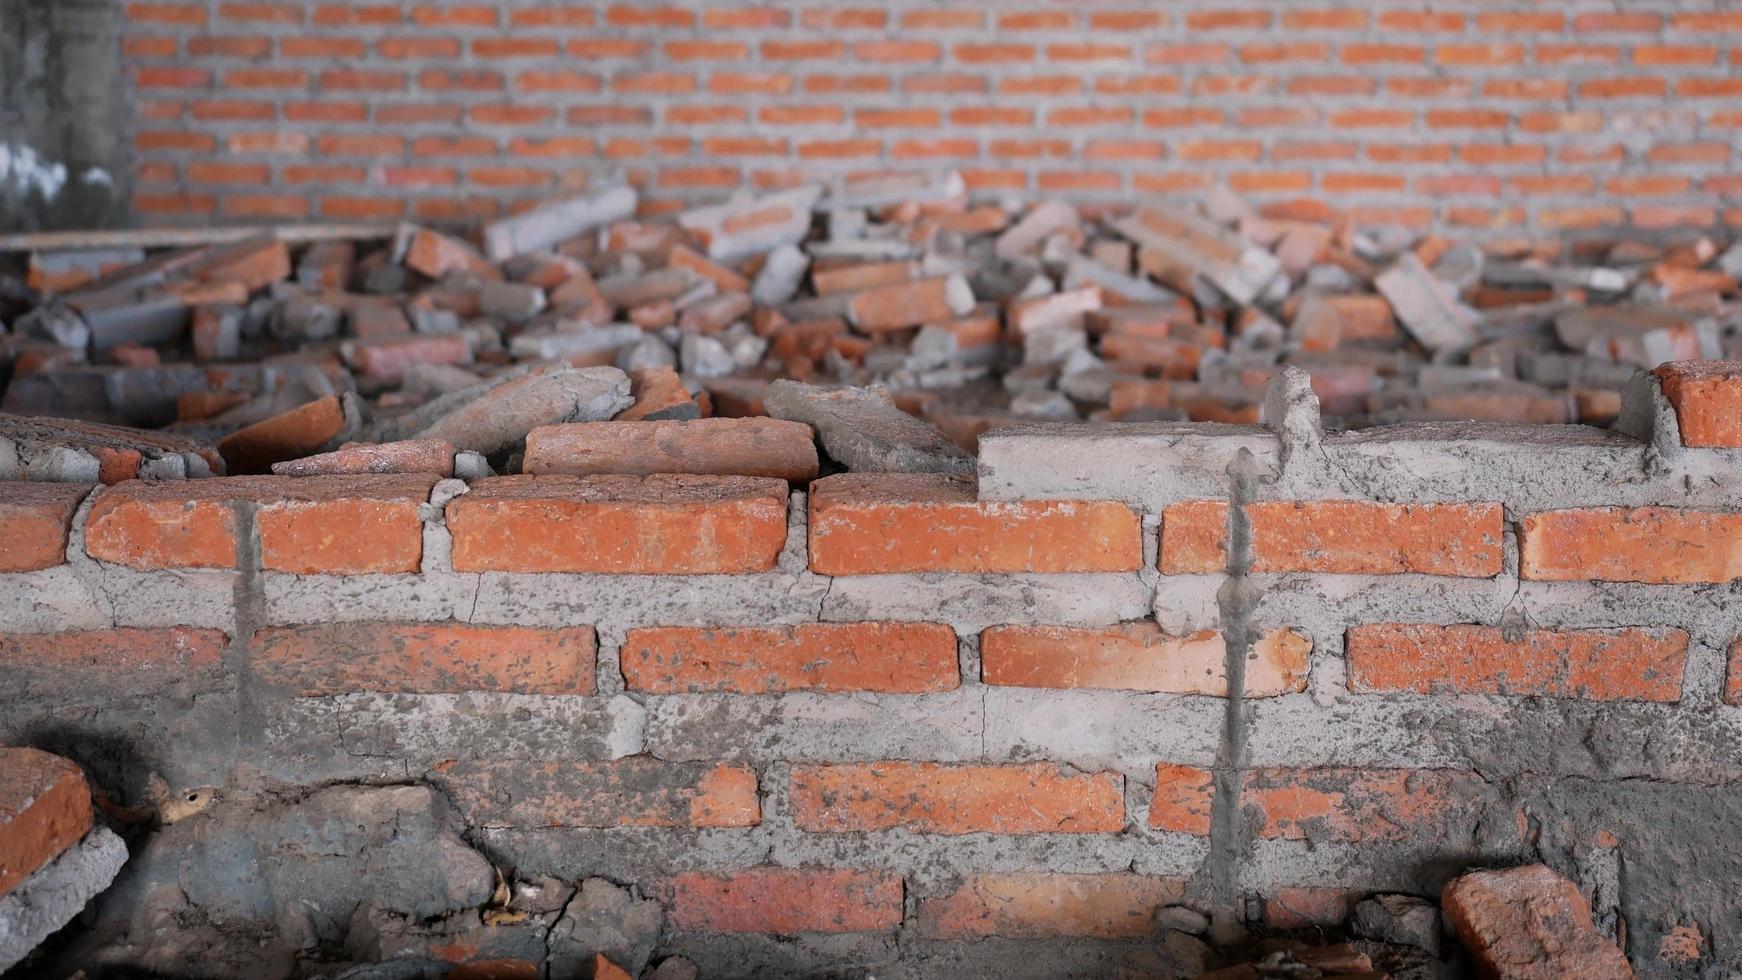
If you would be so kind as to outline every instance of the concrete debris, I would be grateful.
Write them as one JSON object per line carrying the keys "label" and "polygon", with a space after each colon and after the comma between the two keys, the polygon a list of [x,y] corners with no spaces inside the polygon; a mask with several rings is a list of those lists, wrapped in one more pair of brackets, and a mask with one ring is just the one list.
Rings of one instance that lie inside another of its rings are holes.
{"label": "concrete debris", "polygon": [[1390,894],[1373,896],[1360,902],[1354,911],[1350,925],[1356,935],[1377,941],[1419,948],[1430,955],[1439,956],[1441,949],[1441,916],[1438,907],[1428,900],[1409,895]]}
{"label": "concrete debris", "polygon": [[774,418],[802,422],[814,428],[828,456],[852,472],[908,472],[966,474],[974,472],[975,459],[935,428],[901,410],[882,388],[825,389],[790,381],[778,381],[770,385],[764,399],[765,410]]}
{"label": "concrete debris", "polygon": [[[1604,240],[1455,242],[1390,226],[1358,227],[1342,214],[1288,202],[1251,206],[1223,186],[1188,199],[1115,205],[969,200],[959,174],[875,174],[731,199],[664,218],[636,218],[636,191],[612,186],[486,224],[476,240],[407,223],[389,246],[335,240],[293,250],[272,238],[158,252],[58,252],[35,255],[29,272],[43,299],[1,274],[0,366],[4,410],[158,429],[214,443],[319,399],[353,393],[362,428],[342,437],[371,443],[434,437],[505,463],[529,430],[558,420],[605,419],[613,398],[559,412],[561,381],[529,381],[473,404],[530,372],[614,368],[633,376],[622,421],[662,421],[762,413],[762,390],[780,378],[832,388],[884,387],[893,404],[969,451],[984,429],[1024,418],[1256,422],[1264,382],[1283,366],[1306,370],[1330,426],[1357,427],[1398,421],[1614,422],[1629,377],[1671,359],[1742,357],[1741,250],[1688,233],[1686,241]],[[551,404],[498,407],[531,387],[553,396]],[[283,381],[310,369],[328,379],[327,390]],[[502,410],[524,414],[485,434],[480,427]],[[84,458],[73,456],[60,469],[83,475]],[[894,451],[902,426],[882,436]]]}
{"label": "concrete debris", "polygon": [[127,847],[113,831],[99,826],[4,896],[0,896],[0,972],[22,962],[44,940],[78,916],[94,898],[112,883],[128,857]]}

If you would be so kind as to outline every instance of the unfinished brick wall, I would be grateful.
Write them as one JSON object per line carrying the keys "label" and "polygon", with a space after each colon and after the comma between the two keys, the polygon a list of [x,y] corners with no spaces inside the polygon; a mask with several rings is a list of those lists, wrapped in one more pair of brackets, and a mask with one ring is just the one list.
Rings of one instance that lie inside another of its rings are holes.
{"label": "unfinished brick wall", "polygon": [[1734,157],[1742,82],[1735,65],[1742,15],[1713,0],[1680,4],[1439,4],[933,3],[754,5],[738,3],[244,3],[128,2],[125,55],[137,87],[137,212],[143,220],[471,218],[624,171],[657,203],[852,171],[959,167],[972,190],[1119,199],[1146,192],[1193,192],[1222,180],[1256,199],[1315,197],[1364,219],[1483,228],[1529,227],[1544,232],[1625,223],[1651,227],[1742,223],[1742,181]]}
{"label": "unfinished brick wall", "polygon": [[1339,922],[1362,894],[1401,890],[1430,896],[1464,867],[1542,858],[1577,880],[1645,976],[1698,962],[1718,976],[1742,968],[1741,843],[1721,830],[1742,820],[1742,646],[1742,483],[1742,365],[1689,364],[1636,379],[1623,431],[1433,423],[1327,435],[1303,373],[1286,368],[1268,393],[1266,424],[1030,425],[982,436],[977,485],[934,475],[832,475],[790,495],[783,480],[733,477],[504,477],[465,484],[428,477],[247,477],[101,488],[0,484],[0,741],[61,751],[89,765],[113,812],[140,799],[144,772],[230,797],[284,799],[335,783],[384,782],[434,787],[456,809],[468,842],[519,875],[604,876],[639,887],[667,910],[664,949],[696,957],[706,976],[770,975],[927,955],[966,976],[1013,968],[1100,970],[1151,942],[1157,908],[1181,903],[1280,928]]}

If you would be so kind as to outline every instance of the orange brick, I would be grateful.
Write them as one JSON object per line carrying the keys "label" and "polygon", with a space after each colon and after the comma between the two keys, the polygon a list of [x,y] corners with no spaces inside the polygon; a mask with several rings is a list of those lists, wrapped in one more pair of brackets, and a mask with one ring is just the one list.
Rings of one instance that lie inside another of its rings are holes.
{"label": "orange brick", "polygon": [[92,798],[84,774],[74,762],[38,749],[19,747],[0,747],[0,898],[9,894],[20,884],[85,836],[92,825]]}
{"label": "orange brick", "polygon": [[1521,577],[1532,580],[1563,581],[1595,580],[1644,582],[1653,584],[1726,583],[1742,577],[1742,514],[1717,513],[1661,507],[1610,507],[1551,511],[1525,516],[1521,529]]}
{"label": "orange brick", "polygon": [[756,826],[761,818],[756,771],[740,764],[668,763],[644,755],[608,762],[569,761],[540,763],[511,759],[463,760],[439,765],[431,778],[444,788],[468,824],[528,828],[583,828],[650,827],[712,828]]}
{"label": "orange brick", "polygon": [[[1290,501],[1253,503],[1245,509],[1252,526],[1253,572],[1312,572],[1354,574],[1387,574],[1410,573],[1484,578],[1501,573],[1503,514],[1499,504],[1396,504],[1346,500],[1303,502]],[[1211,573],[1226,570],[1227,504],[1217,501],[1188,501],[1169,506],[1163,514],[1160,569],[1167,574]]]}
{"label": "orange brick", "polygon": [[86,495],[93,489],[93,485],[19,482],[0,482],[0,573],[33,571],[65,563],[68,536],[73,516]]}
{"label": "orange brick", "polygon": [[262,629],[254,634],[252,668],[255,680],[303,696],[329,696],[361,691],[426,694],[480,691],[542,695],[589,695],[595,692],[596,637],[593,628],[541,629],[511,626],[477,626],[460,623],[344,623]]}
{"label": "orange brick", "polygon": [[630,630],[619,659],[629,689],[658,694],[713,692],[763,694],[802,690],[827,692],[868,691],[895,693],[925,693],[952,690],[959,686],[956,633],[948,626],[929,623],[843,623],[761,628],[711,628],[667,627]]}
{"label": "orange brick", "polygon": [[[1450,814],[1479,808],[1487,799],[1483,779],[1474,773],[1445,770],[1401,769],[1360,769],[1331,767],[1318,769],[1264,768],[1241,773],[1240,811],[1253,834],[1263,839],[1341,843],[1405,840],[1438,836]],[[1157,787],[1148,822],[1153,829],[1209,836],[1213,785],[1208,769],[1162,763],[1157,769]]]}
{"label": "orange brick", "polygon": [[1661,365],[1653,372],[1676,413],[1684,445],[1698,447],[1742,447],[1742,361],[1685,361]]}
{"label": "orange brick", "polygon": [[935,571],[990,573],[1007,572],[1099,572],[1132,571],[1142,566],[1140,532],[1137,516],[1123,504],[1105,501],[978,502],[972,482],[931,474],[840,474],[811,484],[809,538],[811,567],[821,574],[840,575]]}
{"label": "orange brick", "polygon": [[1212,818],[1213,780],[1210,771],[1201,768],[1160,762],[1156,771],[1156,785],[1148,816],[1148,825],[1151,829],[1202,836],[1210,835]]}
{"label": "orange brick", "polygon": [[1030,939],[1070,937],[1109,939],[1138,939],[1152,937],[1158,927],[1154,921],[1156,910],[1185,900],[1185,879],[1122,873],[1082,874],[1011,873],[972,875],[951,893],[922,899],[918,908],[919,933],[931,938],[966,939],[993,936]]}
{"label": "orange brick", "polygon": [[80,701],[95,699],[131,701],[176,692],[193,681],[203,688],[216,688],[223,679],[222,657],[227,638],[221,631],[178,627],[169,629],[120,629],[38,634],[0,634],[0,669],[11,693]]}
{"label": "orange brick", "polygon": [[905,762],[797,766],[790,775],[793,817],[799,829],[815,832],[842,833],[904,828],[923,833],[958,834],[1117,833],[1124,828],[1123,777],[1114,772],[1079,773],[1053,764],[987,766]]}
{"label": "orange brick", "polygon": [[[1093,688],[1226,696],[1225,643],[1220,633],[1209,629],[1182,638],[1164,634],[1156,623],[1147,620],[1101,628],[1076,628],[1041,626],[1008,626],[986,629],[981,640],[983,681],[987,684],[1047,688]],[[1292,630],[1273,630],[1257,641],[1247,660],[1245,697],[1263,697],[1305,690],[1311,640]]]}
{"label": "orange brick", "polygon": [[1346,638],[1350,690],[1368,692],[1462,693],[1667,702],[1679,702],[1689,636],[1680,629],[1575,630],[1569,631],[1529,630],[1511,638],[1504,629],[1475,625],[1374,624],[1351,627]]}
{"label": "orange brick", "polygon": [[236,568],[239,506],[255,504],[264,569],[306,574],[416,573],[421,566],[422,526],[419,511],[436,479],[432,476],[335,476],[302,478],[244,477],[176,483],[131,482],[104,490],[93,506],[87,525],[86,549],[92,558],[137,568]]}
{"label": "orange brick", "polygon": [[759,867],[727,873],[687,872],[648,883],[645,890],[667,909],[667,925],[680,932],[801,934],[806,933],[843,933],[885,931],[899,926],[903,916],[903,881],[899,876],[883,872],[836,869]]}
{"label": "orange brick", "polygon": [[1729,646],[1724,701],[1729,704],[1742,704],[1742,639],[1738,639]]}
{"label": "orange brick", "polygon": [[454,538],[453,563],[458,571],[585,572],[628,574],[702,574],[764,571],[772,568],[786,538],[786,482],[767,478],[658,475],[577,478],[564,476],[494,478],[474,483],[472,491],[449,504],[446,519]]}

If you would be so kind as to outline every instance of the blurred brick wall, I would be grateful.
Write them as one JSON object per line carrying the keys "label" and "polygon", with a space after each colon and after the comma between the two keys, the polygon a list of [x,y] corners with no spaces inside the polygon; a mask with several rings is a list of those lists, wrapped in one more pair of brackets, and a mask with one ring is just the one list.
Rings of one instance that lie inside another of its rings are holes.
{"label": "blurred brick wall", "polygon": [[1742,14],[1723,2],[1350,4],[1266,3],[935,2],[748,4],[709,0],[672,3],[214,3],[128,3],[125,58],[137,88],[135,209],[143,222],[249,219],[464,219],[623,172],[644,186],[651,206],[845,171],[958,167],[975,190],[1117,199],[1144,192],[1189,192],[1222,179],[1254,198],[1311,197],[1362,214],[1454,228],[1561,229],[1628,223],[1645,226],[1741,224]]}

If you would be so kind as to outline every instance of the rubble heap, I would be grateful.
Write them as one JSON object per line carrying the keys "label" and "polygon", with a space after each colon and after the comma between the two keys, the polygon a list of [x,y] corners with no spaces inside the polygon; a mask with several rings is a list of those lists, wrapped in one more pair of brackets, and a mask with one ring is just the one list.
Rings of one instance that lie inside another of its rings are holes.
{"label": "rubble heap", "polygon": [[[1608,425],[1630,375],[1673,359],[1737,357],[1742,245],[1596,240],[1547,247],[1527,242],[1456,243],[1395,228],[1356,228],[1336,214],[1298,201],[1253,209],[1227,191],[1190,204],[1154,200],[1121,209],[969,202],[958,175],[867,178],[746,197],[657,219],[638,217],[635,190],[618,186],[487,224],[473,241],[407,224],[387,240],[321,240],[295,249],[273,235],[149,255],[127,249],[33,254],[26,284],[0,279],[0,381],[10,374],[0,416],[0,478],[76,480],[322,473],[667,472],[701,440],[714,455],[691,471],[814,477],[817,463],[798,428],[689,426],[695,420],[769,415],[815,427],[830,458],[850,469],[969,472],[980,432],[1019,419],[1257,422],[1263,385],[1280,364],[1305,368],[1329,422],[1346,427],[1431,418]],[[541,426],[612,421],[661,424],[616,434],[536,433]],[[885,389],[831,394],[778,381]],[[647,440],[668,440],[664,463],[642,459]]]}

